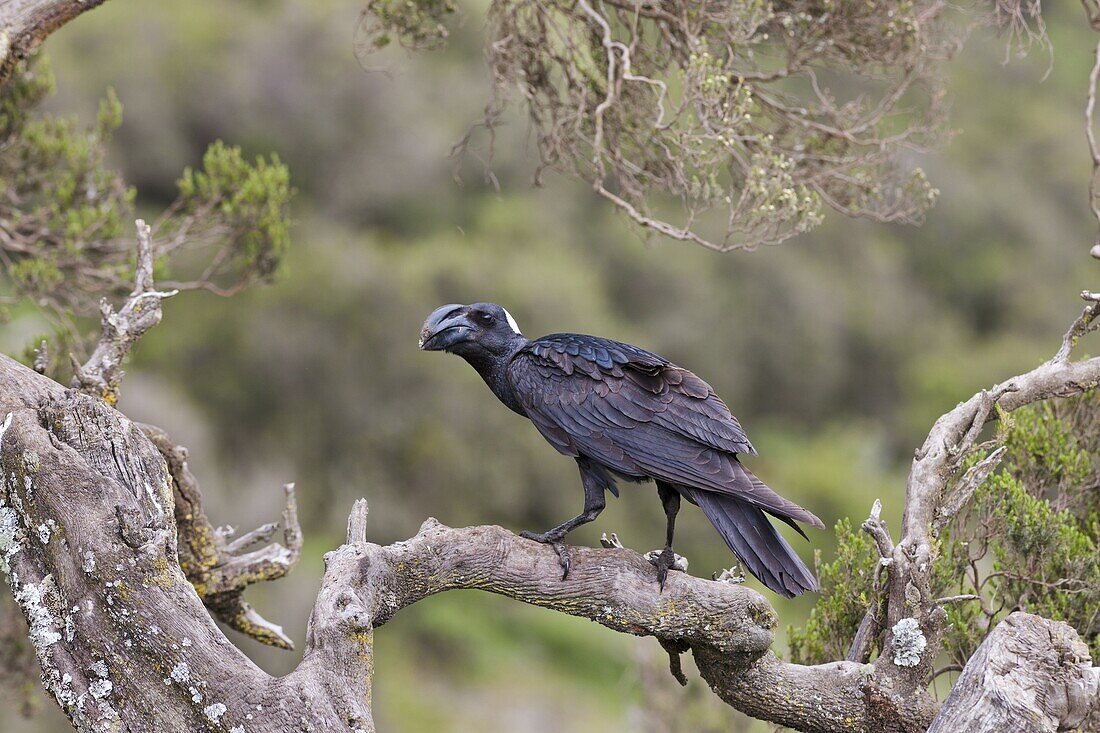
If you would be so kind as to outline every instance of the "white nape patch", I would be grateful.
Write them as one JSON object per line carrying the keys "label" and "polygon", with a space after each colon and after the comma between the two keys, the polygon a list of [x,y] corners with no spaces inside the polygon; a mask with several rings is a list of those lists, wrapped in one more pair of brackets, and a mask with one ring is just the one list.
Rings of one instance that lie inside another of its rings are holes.
{"label": "white nape patch", "polygon": [[508,324],[515,334],[520,334],[521,332],[517,322],[513,317],[507,310],[502,308],[506,317]]}

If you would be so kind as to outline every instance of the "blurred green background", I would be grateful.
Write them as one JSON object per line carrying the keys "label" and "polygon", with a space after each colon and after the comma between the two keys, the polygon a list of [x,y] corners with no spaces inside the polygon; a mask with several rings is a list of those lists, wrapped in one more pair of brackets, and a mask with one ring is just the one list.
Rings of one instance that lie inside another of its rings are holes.
{"label": "blurred green background", "polygon": [[[450,525],[483,523],[542,530],[576,513],[583,499],[574,464],[556,454],[525,421],[502,408],[461,360],[415,349],[424,316],[439,303],[490,300],[505,304],[530,336],[570,329],[627,340],[660,352],[709,380],[746,426],[761,455],[750,464],[768,483],[832,523],[843,515],[861,519],[877,497],[896,528],[908,458],[937,416],[978,389],[1048,358],[1079,306],[1075,292],[1096,282],[1087,251],[1095,239],[1084,190],[1090,168],[1081,126],[1093,36],[1073,4],[1046,10],[1056,54],[1051,75],[1043,52],[1004,65],[1005,41],[979,29],[949,69],[955,136],[946,149],[919,158],[943,196],[922,228],[889,227],[831,216],[811,235],[750,254],[719,255],[673,241],[644,242],[583,184],[551,177],[545,189],[531,189],[531,144],[522,115],[512,114],[495,145],[496,192],[475,157],[456,168],[447,153],[483,109],[490,93],[481,58],[483,0],[467,0],[446,51],[413,57],[399,50],[358,62],[353,41],[360,5],[340,0],[158,3],[112,0],[59,32],[46,44],[60,88],[49,108],[90,118],[107,86],[114,86],[126,110],[111,155],[139,192],[139,208],[152,216],[175,196],[174,180],[215,138],[284,158],[297,188],[292,255],[277,283],[228,300],[193,292],[167,302],[164,322],[141,343],[124,385],[121,406],[131,417],[160,425],[189,448],[213,521],[247,528],[278,517],[282,482],[297,481],[306,541],[302,562],[290,578],[248,591],[252,602],[300,643],[321,573],[321,554],[339,544],[350,503],[361,495],[371,502],[370,539],[384,543],[406,538],[430,515]],[[380,731],[763,731],[726,708],[696,675],[687,690],[675,686],[656,642],[623,637],[589,623],[465,591],[436,597],[407,609],[377,634],[376,716]],[[606,530],[642,552],[661,545],[664,517],[652,486],[627,486],[597,522],[572,534],[573,543],[594,544]],[[729,565],[732,558],[699,512],[687,511],[678,526],[677,547],[700,576]],[[16,733],[69,730],[51,703],[33,721],[21,721],[9,702],[0,711],[0,730]],[[0,332],[0,350],[16,355],[42,324],[25,312]],[[269,650],[229,632],[264,667],[277,675],[293,668],[300,656]],[[795,545],[807,559],[832,556],[832,532],[817,532]],[[770,595],[786,625],[801,623],[813,598],[785,602]]]}

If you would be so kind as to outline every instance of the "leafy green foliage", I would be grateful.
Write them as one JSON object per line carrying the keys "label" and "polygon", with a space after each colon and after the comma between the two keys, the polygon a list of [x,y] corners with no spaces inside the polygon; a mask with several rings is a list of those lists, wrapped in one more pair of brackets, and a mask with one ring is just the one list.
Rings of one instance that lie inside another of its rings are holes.
{"label": "leafy green foliage", "polygon": [[845,518],[837,522],[834,529],[837,539],[836,559],[826,564],[817,563],[817,573],[821,592],[804,628],[788,628],[788,637],[792,661],[803,664],[814,664],[844,659],[860,624],[872,602],[874,572],[878,554],[870,537],[861,531],[853,528],[849,519]]}
{"label": "leafy green foliage", "polygon": [[83,127],[75,118],[33,114],[35,108],[54,90],[54,80],[47,62],[30,63],[0,91],[0,130],[4,136],[0,152],[0,221],[5,237],[0,242],[0,251],[14,295],[28,297],[53,309],[57,315],[89,312],[98,298],[111,291],[125,267],[126,258],[117,241],[123,233],[123,221],[132,207],[133,194],[116,171],[106,166],[106,144],[121,122],[121,104],[111,91],[101,103],[95,124]]}
{"label": "leafy green foliage", "polygon": [[40,59],[37,64],[33,61],[9,82],[4,88],[4,92],[0,97],[0,135],[6,140],[11,140],[27,122],[28,110],[34,107],[55,91],[55,81],[46,59]]}
{"label": "leafy green foliage", "polygon": [[1054,401],[1014,412],[1002,435],[1008,449],[1001,469],[977,490],[970,506],[944,534],[937,578],[943,593],[977,593],[982,603],[956,604],[948,610],[950,626],[946,639],[946,651],[958,664],[966,660],[991,628],[1012,610],[1023,610],[1071,624],[1091,647],[1100,639],[1100,621],[1095,613],[1100,604],[1100,565],[1097,561],[1100,531],[1100,394],[1095,393]]}
{"label": "leafy green foliage", "polygon": [[185,216],[196,217],[214,213],[221,219],[220,235],[239,268],[236,277],[238,282],[269,279],[276,271],[289,245],[289,203],[292,193],[288,170],[273,153],[268,160],[260,155],[253,164],[245,160],[239,147],[227,146],[219,140],[208,148],[203,158],[203,168],[197,172],[187,167],[178,183],[180,194],[179,209]]}
{"label": "leafy green foliage", "polygon": [[358,29],[360,47],[369,50],[382,49],[396,39],[401,46],[410,50],[439,48],[445,44],[449,34],[443,21],[446,17],[455,13],[457,8],[453,0],[371,0],[363,10]]}
{"label": "leafy green foliage", "polygon": [[[0,91],[0,291],[0,306],[6,310],[24,300],[38,306],[54,327],[56,346],[81,348],[79,317],[93,314],[100,299],[128,291],[132,286],[135,245],[130,230],[136,193],[119,172],[107,164],[108,143],[122,123],[122,105],[112,89],[101,99],[94,123],[85,126],[76,119],[39,112],[37,108],[54,89],[54,79],[45,60],[30,61]],[[184,275],[171,286],[230,294],[274,275],[289,245],[289,202],[292,195],[288,170],[275,155],[247,162],[239,149],[216,142],[205,152],[201,171],[186,170],[179,182],[180,195],[154,225],[156,274],[162,280],[177,269]]]}

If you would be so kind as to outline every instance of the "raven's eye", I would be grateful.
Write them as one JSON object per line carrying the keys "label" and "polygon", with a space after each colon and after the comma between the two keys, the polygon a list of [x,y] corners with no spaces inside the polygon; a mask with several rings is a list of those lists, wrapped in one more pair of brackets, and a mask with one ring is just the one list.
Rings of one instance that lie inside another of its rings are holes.
{"label": "raven's eye", "polygon": [[487,312],[479,314],[479,319],[482,323],[486,325],[490,325],[494,322],[494,318],[492,314]]}

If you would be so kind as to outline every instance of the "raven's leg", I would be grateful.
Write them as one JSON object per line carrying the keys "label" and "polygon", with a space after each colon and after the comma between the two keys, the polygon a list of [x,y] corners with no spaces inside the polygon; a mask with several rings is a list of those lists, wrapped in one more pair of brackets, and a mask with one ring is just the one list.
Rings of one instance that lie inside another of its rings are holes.
{"label": "raven's leg", "polygon": [[606,483],[599,471],[595,471],[585,462],[577,461],[580,465],[582,484],[584,488],[584,508],[579,515],[543,533],[524,531],[519,534],[523,538],[552,545],[557,552],[563,572],[562,579],[566,579],[570,568],[570,558],[568,548],[562,541],[567,534],[577,527],[595,520],[606,506],[605,495]]}
{"label": "raven's leg", "polygon": [[663,589],[669,569],[686,570],[686,561],[674,553],[672,549],[675,523],[675,519],[680,507],[680,494],[674,487],[661,481],[656,481],[657,491],[663,505],[667,520],[666,531],[666,543],[664,548],[660,553],[654,552],[647,554],[647,558],[656,566],[660,588]]}

